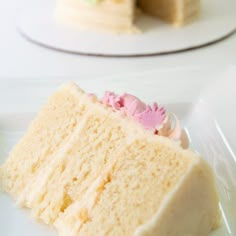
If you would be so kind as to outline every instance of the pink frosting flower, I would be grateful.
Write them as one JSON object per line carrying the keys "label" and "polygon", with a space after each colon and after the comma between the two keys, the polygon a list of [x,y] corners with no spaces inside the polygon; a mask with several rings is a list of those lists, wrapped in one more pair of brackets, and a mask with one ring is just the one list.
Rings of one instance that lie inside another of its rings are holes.
{"label": "pink frosting flower", "polygon": [[132,95],[128,94],[125,94],[121,96],[121,101],[122,109],[128,116],[133,117],[137,114],[142,113],[146,108],[147,107],[145,103],[144,103],[136,97]]}
{"label": "pink frosting flower", "polygon": [[154,103],[152,107],[148,105],[145,110],[141,113],[134,116],[137,121],[142,124],[145,129],[152,130],[158,130],[159,126],[162,124],[165,119],[166,115],[166,111],[165,111],[164,107],[158,107],[157,103]]}
{"label": "pink frosting flower", "polygon": [[103,103],[112,107],[114,111],[115,110],[120,110],[120,109],[122,106],[121,101],[121,97],[112,92],[107,91],[106,93],[105,91],[105,94],[102,100]]}
{"label": "pink frosting flower", "polygon": [[112,92],[106,92],[102,100],[103,103],[107,105],[112,107],[115,111],[120,111],[121,113],[133,118],[135,120],[141,124],[142,124],[145,129],[154,131],[161,125],[165,118],[166,114],[165,109],[162,107],[159,108],[157,104],[155,102],[152,107],[142,102],[141,100],[134,96],[130,94],[125,94],[121,96],[116,95]]}
{"label": "pink frosting flower", "polygon": [[123,115],[130,117],[142,125],[145,129],[153,131],[153,133],[158,135],[167,137],[171,139],[180,143],[182,147],[187,148],[188,146],[188,138],[184,130],[180,126],[178,118],[173,114],[167,115],[164,107],[159,107],[156,102],[151,106],[144,103],[136,97],[130,94],[124,94],[120,96],[112,92],[106,92],[102,100],[102,102],[108,106],[112,107],[113,110],[119,112]]}

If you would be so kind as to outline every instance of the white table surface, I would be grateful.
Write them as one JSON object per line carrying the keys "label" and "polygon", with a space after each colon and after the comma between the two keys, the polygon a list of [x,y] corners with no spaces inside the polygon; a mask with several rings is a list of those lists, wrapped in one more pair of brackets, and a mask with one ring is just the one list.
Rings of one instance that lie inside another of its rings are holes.
{"label": "white table surface", "polygon": [[[83,56],[73,55],[67,54],[46,49],[33,44],[27,41],[18,34],[15,26],[17,9],[20,3],[22,5],[24,0],[0,0],[0,60],[1,64],[0,71],[0,78],[9,80],[12,79],[16,80],[23,77],[35,79],[39,79],[43,77],[49,77],[56,80],[58,76],[63,77],[77,77],[92,78],[106,76],[130,74],[151,71],[170,70],[178,68],[179,69],[201,68],[206,67],[211,69],[220,68],[223,70],[229,66],[236,64],[236,35],[224,41],[212,46],[193,51],[177,54],[162,56],[139,58],[103,58]],[[162,78],[154,78],[158,81]],[[187,81],[191,80],[188,75]],[[175,81],[178,82],[178,77]]]}

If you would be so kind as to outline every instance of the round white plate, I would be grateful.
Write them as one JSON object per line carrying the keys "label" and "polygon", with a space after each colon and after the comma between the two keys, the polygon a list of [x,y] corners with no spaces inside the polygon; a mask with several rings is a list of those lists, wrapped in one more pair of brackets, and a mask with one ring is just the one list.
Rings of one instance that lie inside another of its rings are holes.
{"label": "round white plate", "polygon": [[175,28],[159,20],[149,17],[142,17],[138,23],[144,31],[144,34],[126,35],[115,35],[111,33],[84,31],[70,26],[63,26],[55,22],[53,18],[53,13],[55,5],[55,0],[35,0],[26,2],[20,12],[18,23],[18,27],[21,33],[29,40],[42,46],[61,51],[78,54],[105,56],[141,56],[174,53],[206,46],[220,41],[231,35],[236,29],[236,0],[202,0],[202,11],[198,20],[181,28]]}

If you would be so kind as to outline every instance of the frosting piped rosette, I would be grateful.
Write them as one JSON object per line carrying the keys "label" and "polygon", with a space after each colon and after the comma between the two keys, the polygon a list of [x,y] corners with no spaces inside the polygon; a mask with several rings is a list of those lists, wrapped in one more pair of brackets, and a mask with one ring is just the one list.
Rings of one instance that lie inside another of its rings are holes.
{"label": "frosting piped rosette", "polygon": [[103,103],[113,108],[114,111],[118,111],[122,114],[132,118],[136,121],[140,123],[144,128],[148,130],[152,130],[155,132],[157,128],[158,127],[162,124],[166,117],[166,112],[164,108],[165,107],[158,107],[157,103],[155,103],[151,106],[144,103],[139,99],[135,96],[126,93],[121,96],[117,95],[112,92],[106,92],[102,100]]}
{"label": "frosting piped rosette", "polygon": [[121,96],[114,93],[114,92],[106,91],[102,99],[102,103],[112,108],[114,112],[118,112],[122,115],[129,117],[142,125],[144,129],[148,130],[153,132],[153,134],[167,137],[175,141],[180,143],[183,148],[188,148],[188,139],[185,131],[181,128],[180,123],[176,115],[172,113],[167,113],[165,108],[155,103],[151,105],[146,104],[140,100],[140,99],[133,95],[125,93]]}

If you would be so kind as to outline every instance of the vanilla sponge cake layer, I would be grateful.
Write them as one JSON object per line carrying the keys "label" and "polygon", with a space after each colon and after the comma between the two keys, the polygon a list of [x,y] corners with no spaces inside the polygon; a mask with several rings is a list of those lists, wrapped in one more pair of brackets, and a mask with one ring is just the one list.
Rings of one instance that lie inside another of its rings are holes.
{"label": "vanilla sponge cake layer", "polygon": [[138,0],[138,3],[141,9],[146,13],[155,16],[159,17],[161,19],[173,24],[173,25],[180,26],[187,23],[197,16],[199,14],[200,8],[200,0]]}
{"label": "vanilla sponge cake layer", "polygon": [[[139,138],[129,145],[120,153],[116,156],[115,161],[106,168],[101,174],[102,178],[100,180],[101,187],[96,186],[92,192],[90,188],[84,201],[78,201],[73,204],[60,216],[55,225],[61,236],[69,235],[73,236],[82,235],[147,235],[158,235],[162,236],[171,235],[188,235],[199,236],[200,231],[206,235],[219,224],[218,200],[211,171],[204,161],[201,161],[198,156],[188,151],[182,151],[179,147],[175,147],[166,140],[155,139],[151,140]],[[165,221],[163,216],[157,217],[155,215],[162,211],[161,208],[168,198],[179,203],[163,213],[169,216],[170,220]],[[174,223],[175,219],[172,214],[174,208],[179,210],[175,215],[179,214],[182,218],[178,219],[179,225]],[[146,226],[154,220],[154,226],[158,225],[160,220],[164,223],[155,228]],[[196,228],[200,223],[203,225],[201,229]],[[181,199],[175,200],[181,193]],[[206,205],[206,209],[202,208],[201,204]],[[104,179],[108,180],[104,185]],[[96,189],[102,189],[102,191],[96,191]],[[207,207],[208,203],[210,207],[210,211]],[[176,188],[178,191],[175,195]],[[190,199],[188,194],[191,194]]]}
{"label": "vanilla sponge cake layer", "polygon": [[81,28],[89,29],[110,30],[116,32],[132,32],[136,31],[136,30],[133,24],[135,11],[135,5],[134,0],[115,1],[107,0],[102,1],[97,4],[93,4],[87,3],[83,0],[58,0],[55,12],[55,19],[60,22],[64,23],[68,23],[72,25],[77,26]]}

